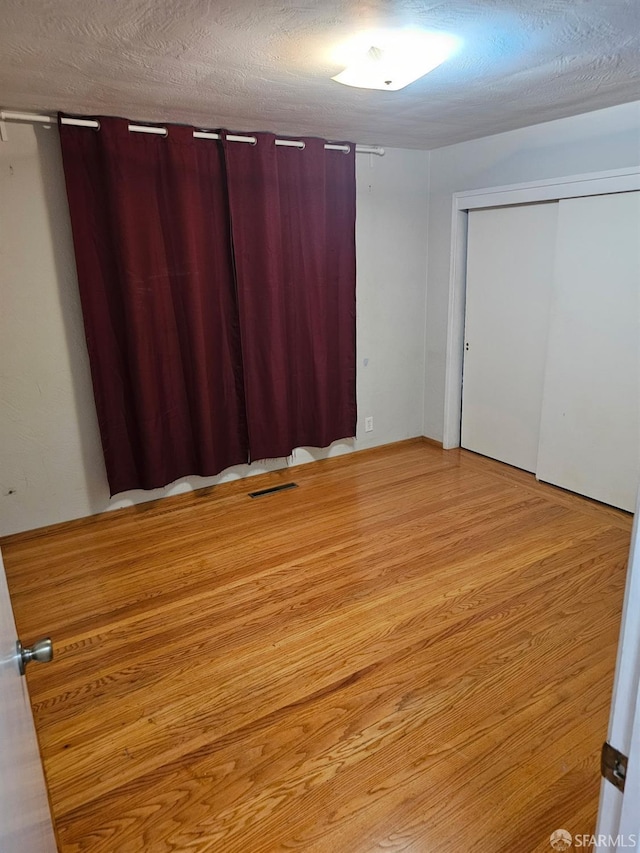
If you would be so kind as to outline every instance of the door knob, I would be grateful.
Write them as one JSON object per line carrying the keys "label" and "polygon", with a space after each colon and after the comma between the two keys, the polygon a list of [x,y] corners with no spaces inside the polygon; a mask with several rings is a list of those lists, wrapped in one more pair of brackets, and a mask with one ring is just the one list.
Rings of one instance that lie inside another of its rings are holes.
{"label": "door knob", "polygon": [[20,674],[24,676],[26,665],[32,661],[36,661],[42,663],[50,662],[53,658],[53,645],[50,638],[46,638],[38,641],[30,648],[24,648],[19,640],[17,643],[17,649]]}

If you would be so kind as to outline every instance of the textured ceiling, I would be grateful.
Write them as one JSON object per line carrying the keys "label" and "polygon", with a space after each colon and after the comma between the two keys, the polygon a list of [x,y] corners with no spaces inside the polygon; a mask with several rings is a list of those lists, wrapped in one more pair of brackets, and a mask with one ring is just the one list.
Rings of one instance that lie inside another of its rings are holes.
{"label": "textured ceiling", "polygon": [[[640,0],[360,0],[114,0],[1,0],[0,5],[0,106],[6,108],[120,115],[139,120],[163,120],[239,130],[267,130],[416,148],[432,148],[573,114],[640,99]],[[329,79],[344,67],[333,57],[334,48],[363,29],[408,25],[449,32],[463,40],[457,56],[401,92],[369,91],[345,87]]]}

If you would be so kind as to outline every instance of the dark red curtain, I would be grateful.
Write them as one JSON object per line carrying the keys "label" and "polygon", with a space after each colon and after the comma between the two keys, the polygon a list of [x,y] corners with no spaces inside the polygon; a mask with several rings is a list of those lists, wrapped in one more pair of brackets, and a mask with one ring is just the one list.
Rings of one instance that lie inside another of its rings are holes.
{"label": "dark red curtain", "polygon": [[356,434],[355,303],[355,146],[351,145],[349,153],[325,150],[323,139],[304,139],[304,150],[276,145],[272,134],[256,134],[256,145],[224,142],[239,306],[246,405],[251,459],[286,456],[297,446],[325,447],[335,440]]}
{"label": "dark red curtain", "polygon": [[99,131],[59,123],[79,282],[98,418],[111,493],[162,486],[188,474],[213,475],[230,466],[256,459],[286,456],[297,446],[327,446],[334,440],[355,435],[355,152],[325,151],[322,139],[305,139],[305,150],[276,146],[274,135],[258,134],[256,145],[193,139],[193,128],[169,125],[167,137],[130,132],[126,120],[101,117]]}
{"label": "dark red curtain", "polygon": [[228,203],[222,143],[193,139],[193,128],[170,126],[167,137],[129,132],[127,120],[101,118],[99,131],[59,124],[84,319],[98,416],[111,494],[134,488],[154,489],[187,474],[213,475],[230,466],[248,461],[248,448],[238,316],[229,233]]}

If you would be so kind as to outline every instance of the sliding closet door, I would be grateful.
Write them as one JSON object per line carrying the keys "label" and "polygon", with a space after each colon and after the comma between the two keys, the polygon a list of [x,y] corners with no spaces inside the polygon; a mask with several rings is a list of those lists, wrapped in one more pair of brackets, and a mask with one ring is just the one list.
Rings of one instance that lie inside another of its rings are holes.
{"label": "sliding closet door", "polygon": [[469,213],[462,425],[462,447],[532,472],[536,470],[541,406],[554,259],[557,218],[557,202],[478,210]]}
{"label": "sliding closet door", "polygon": [[564,200],[559,203],[556,271],[549,332],[548,353],[541,420],[537,478],[633,512],[638,484],[640,423],[638,419],[640,322],[640,192]]}

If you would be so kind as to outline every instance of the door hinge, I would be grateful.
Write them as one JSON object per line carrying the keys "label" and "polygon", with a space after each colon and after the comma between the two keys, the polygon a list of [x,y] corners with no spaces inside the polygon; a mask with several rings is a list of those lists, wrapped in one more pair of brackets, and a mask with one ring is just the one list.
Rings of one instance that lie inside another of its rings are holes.
{"label": "door hinge", "polygon": [[606,741],[603,745],[601,755],[601,775],[622,792],[624,792],[625,782],[627,770],[628,758],[608,743]]}

